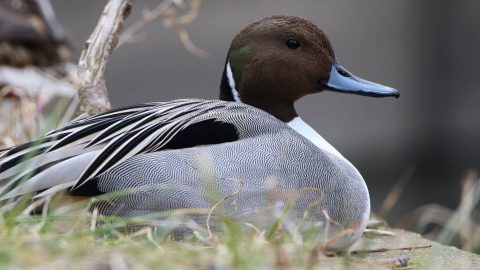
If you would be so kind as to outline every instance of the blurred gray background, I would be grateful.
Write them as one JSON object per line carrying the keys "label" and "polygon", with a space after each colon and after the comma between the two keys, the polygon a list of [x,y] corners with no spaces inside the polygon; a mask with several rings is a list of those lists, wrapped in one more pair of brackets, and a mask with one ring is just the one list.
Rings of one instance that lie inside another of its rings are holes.
{"label": "blurred gray background", "polygon": [[[409,180],[397,204],[390,213],[388,220],[394,223],[416,207],[429,203],[438,203],[454,208],[459,202],[462,178],[468,169],[480,169],[480,81],[480,1],[471,0],[457,1],[417,1],[413,0],[391,1],[378,0],[360,1],[334,0],[326,1],[248,0],[205,0],[198,18],[188,29],[195,44],[209,53],[208,59],[196,58],[184,50],[174,30],[165,30],[159,20],[146,27],[143,41],[126,45],[115,51],[108,68],[108,86],[114,107],[144,102],[167,100],[186,97],[217,98],[220,78],[229,44],[234,35],[251,21],[273,14],[297,15],[312,20],[327,33],[334,47],[337,57],[344,66],[355,74],[370,80],[398,88],[402,94],[400,99],[387,98],[380,99],[326,92],[304,98],[297,103],[297,109],[302,118],[320,133],[359,169],[368,184],[372,198],[374,211],[380,208],[386,195],[404,174]],[[94,27],[106,1],[71,1],[53,0],[59,18],[79,49]],[[143,8],[153,8],[159,1],[136,1],[127,25],[138,19]]]}

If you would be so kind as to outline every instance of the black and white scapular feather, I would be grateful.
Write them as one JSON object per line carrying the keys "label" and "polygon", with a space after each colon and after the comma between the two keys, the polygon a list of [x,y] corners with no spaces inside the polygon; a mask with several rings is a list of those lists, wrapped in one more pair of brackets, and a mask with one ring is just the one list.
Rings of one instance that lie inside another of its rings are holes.
{"label": "black and white scapular feather", "polygon": [[223,203],[221,209],[232,216],[249,217],[262,211],[273,212],[282,208],[294,198],[292,212],[304,213],[307,207],[317,220],[325,220],[326,209],[329,217],[344,228],[353,226],[357,227],[369,210],[368,192],[362,178],[351,164],[340,156],[317,147],[283,122],[263,111],[242,103],[213,100],[184,99],[167,102],[149,103],[120,109],[74,121],[62,128],[53,131],[35,141],[15,147],[3,153],[0,159],[1,201],[25,194],[36,192],[38,198],[67,188],[74,195],[95,195],[126,190],[136,190],[115,199],[115,203],[102,206],[101,213],[123,216],[146,215],[165,210],[191,208],[209,209],[222,198],[230,194],[236,194]]}

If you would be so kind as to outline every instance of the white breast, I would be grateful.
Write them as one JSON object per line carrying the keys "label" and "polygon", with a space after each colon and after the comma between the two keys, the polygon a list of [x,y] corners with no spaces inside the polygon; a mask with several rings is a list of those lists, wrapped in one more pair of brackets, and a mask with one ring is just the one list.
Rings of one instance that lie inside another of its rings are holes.
{"label": "white breast", "polygon": [[288,125],[297,132],[321,149],[329,152],[343,158],[343,157],[338,150],[337,150],[330,144],[319,134],[311,127],[307,124],[299,117],[295,117],[292,121],[288,122]]}

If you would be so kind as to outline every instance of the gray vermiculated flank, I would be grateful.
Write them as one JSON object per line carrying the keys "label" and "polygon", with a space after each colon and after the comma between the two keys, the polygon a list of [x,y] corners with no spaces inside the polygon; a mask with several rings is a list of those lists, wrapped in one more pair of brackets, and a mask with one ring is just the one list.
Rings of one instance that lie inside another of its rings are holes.
{"label": "gray vermiculated flank", "polygon": [[[115,205],[103,205],[102,210],[107,213],[130,216],[134,213],[152,213],[165,210],[184,208],[210,208],[225,196],[237,192],[239,193],[224,201],[219,208],[227,215],[242,218],[246,220],[254,219],[257,213],[274,213],[277,206],[284,207],[293,196],[297,196],[291,214],[300,218],[307,206],[312,206],[310,217],[317,220],[324,220],[323,209],[327,210],[331,219],[347,227],[361,220],[368,207],[368,195],[363,186],[363,181],[354,168],[342,159],[321,150],[277,119],[265,116],[262,112],[254,117],[249,114],[230,114],[226,122],[235,123],[242,137],[248,137],[235,142],[186,149],[170,150],[138,155],[127,160],[121,165],[98,177],[98,188],[104,192],[112,192],[130,188],[144,187],[140,191],[122,197]],[[264,127],[275,127],[267,132]]]}

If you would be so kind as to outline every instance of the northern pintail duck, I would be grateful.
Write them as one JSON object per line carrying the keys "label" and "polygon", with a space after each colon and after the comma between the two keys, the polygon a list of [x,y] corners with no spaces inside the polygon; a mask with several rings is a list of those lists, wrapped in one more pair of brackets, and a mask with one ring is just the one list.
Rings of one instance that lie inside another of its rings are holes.
{"label": "northern pintail duck", "polygon": [[[378,97],[399,95],[397,90],[358,78],[342,67],[337,61],[327,37],[317,26],[302,18],[289,16],[271,16],[248,25],[233,39],[226,61],[220,88],[220,100],[185,99],[136,105],[77,120],[32,142],[17,146],[4,153],[0,161],[0,179],[4,179],[0,195],[2,201],[35,191],[38,198],[67,188],[71,195],[87,196],[128,191],[96,206],[100,213],[119,216],[141,216],[174,209],[217,209],[228,216],[249,222],[261,216],[256,226],[264,227],[272,224],[276,214],[287,209],[287,219],[294,220],[308,216],[308,220],[329,228],[328,234],[348,231],[341,240],[330,243],[330,249],[342,249],[354,243],[365,229],[370,212],[370,202],[367,186],[357,169],[313,129],[299,118],[294,107],[294,102],[303,96],[328,90]],[[197,220],[205,219],[205,214],[197,214]]]}

